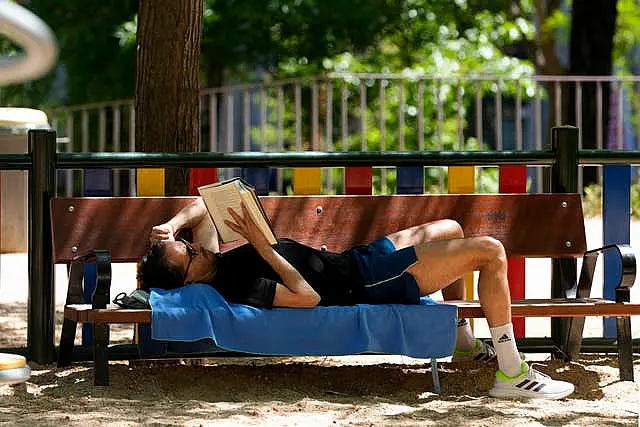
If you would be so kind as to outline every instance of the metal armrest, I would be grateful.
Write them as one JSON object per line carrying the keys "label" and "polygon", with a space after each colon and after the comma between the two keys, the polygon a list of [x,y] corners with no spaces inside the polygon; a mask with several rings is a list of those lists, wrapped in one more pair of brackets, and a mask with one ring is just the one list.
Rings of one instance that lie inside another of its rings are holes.
{"label": "metal armrest", "polygon": [[589,298],[596,266],[599,255],[609,250],[615,250],[620,258],[622,268],[620,277],[615,289],[615,302],[630,302],[630,289],[634,283],[636,275],[636,258],[633,250],[628,244],[613,244],[596,249],[588,251],[584,253],[582,267],[576,293],[576,298]]}
{"label": "metal armrest", "polygon": [[83,302],[83,292],[82,285],[85,264],[96,263],[96,282],[92,298],[92,308],[97,309],[106,308],[110,301],[110,290],[112,274],[111,269],[111,256],[109,251],[96,249],[84,255],[74,258],[71,264],[69,276],[69,285],[67,297],[67,304],[75,304]]}

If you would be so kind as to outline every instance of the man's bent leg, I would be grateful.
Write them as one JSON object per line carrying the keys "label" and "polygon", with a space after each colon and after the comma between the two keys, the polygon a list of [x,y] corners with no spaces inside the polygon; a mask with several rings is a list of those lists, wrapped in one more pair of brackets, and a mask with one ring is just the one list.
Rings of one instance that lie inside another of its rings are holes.
{"label": "man's bent leg", "polygon": [[[420,288],[421,295],[427,295],[443,290],[459,279],[465,274],[479,269],[478,293],[480,301],[490,326],[499,326],[511,322],[510,299],[506,270],[506,256],[501,243],[490,237],[473,237],[432,242],[415,245],[415,249],[418,262],[407,270],[413,275]],[[452,286],[451,290],[444,291],[450,296],[463,296],[464,286]]]}
{"label": "man's bent leg", "polygon": [[[511,321],[510,298],[507,280],[507,264],[504,249],[500,242],[490,237],[476,237],[423,244],[415,246],[418,263],[408,270],[416,279],[422,293],[429,294],[441,289],[470,271],[479,270],[478,290],[480,302],[492,332],[492,336],[497,354],[500,368],[508,374],[516,375],[521,372],[521,359],[516,347],[514,335],[500,329],[509,326]],[[502,334],[498,337],[494,337],[493,328],[498,328],[496,332]]]}
{"label": "man's bent leg", "polygon": [[511,321],[510,298],[507,281],[506,256],[502,244],[496,240],[489,237],[479,237],[416,245],[416,253],[418,262],[408,270],[416,279],[422,293],[429,294],[442,289],[465,273],[475,270],[480,272],[478,287],[480,302],[490,327],[493,342],[497,353],[499,366],[493,388],[489,392],[493,397],[510,398],[544,398],[559,399],[567,396],[574,391],[574,386],[570,383],[554,380],[536,371],[521,360],[516,348]]}
{"label": "man's bent leg", "polygon": [[[463,229],[459,223],[453,220],[445,219],[430,222],[399,231],[389,235],[387,237],[394,245],[396,249],[400,249],[425,243],[439,241],[443,241],[455,239],[460,239],[464,237]],[[459,319],[456,336],[456,358],[473,359],[479,356],[475,353],[482,352],[486,353],[486,358],[491,360],[492,356],[492,350],[482,347],[482,343],[478,342],[473,335],[469,322],[465,319]],[[465,300],[465,279],[461,277],[442,289],[442,295],[444,300]],[[484,353],[481,357],[485,357]]]}
{"label": "man's bent leg", "polygon": [[394,245],[397,250],[407,247],[430,242],[448,240],[460,238],[464,237],[462,228],[459,223],[453,220],[445,219],[430,222],[404,229],[386,236]]}

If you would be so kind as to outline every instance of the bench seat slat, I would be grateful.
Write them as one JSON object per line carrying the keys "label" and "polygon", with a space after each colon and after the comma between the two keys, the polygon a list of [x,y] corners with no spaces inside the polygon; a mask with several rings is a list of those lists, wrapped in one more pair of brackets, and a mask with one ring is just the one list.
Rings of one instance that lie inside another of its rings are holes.
{"label": "bench seat slat", "polygon": [[[596,298],[576,299],[559,299],[538,299],[516,300],[512,301],[512,316],[517,317],[573,317],[596,316],[621,316],[640,315],[640,304],[620,303]],[[82,323],[151,323],[151,310],[131,309],[124,309],[112,304],[106,309],[92,309],[90,304],[80,304],[78,305],[66,305],[65,310],[65,318]],[[445,302],[458,306],[458,316],[462,318],[485,318],[484,314],[478,301],[467,301],[458,300]]]}
{"label": "bench seat slat", "polygon": [[[534,300],[536,299],[518,300],[512,300],[512,317],[574,317],[597,316],[629,316],[640,315],[640,304],[624,303],[616,303],[612,301],[600,299],[559,299]],[[485,318],[484,313],[478,301],[447,301],[448,304],[453,304],[458,306],[458,316],[461,318]]]}

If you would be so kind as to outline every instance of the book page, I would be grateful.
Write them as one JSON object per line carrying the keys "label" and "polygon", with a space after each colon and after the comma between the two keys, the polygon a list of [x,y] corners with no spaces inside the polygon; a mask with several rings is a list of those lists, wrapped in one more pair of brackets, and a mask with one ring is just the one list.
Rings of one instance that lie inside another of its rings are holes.
{"label": "book page", "polygon": [[268,240],[270,244],[275,244],[277,241],[275,236],[268,221],[264,216],[263,212],[258,204],[260,203],[257,197],[253,191],[249,190],[241,193],[242,198],[253,220]]}
{"label": "book page", "polygon": [[235,184],[233,182],[219,186],[211,186],[207,188],[199,188],[199,191],[218,231],[221,241],[227,243],[242,239],[240,235],[231,229],[225,224],[225,220],[233,221],[233,217],[228,212],[227,208],[231,208],[241,214],[241,209],[240,204],[242,197]]}
{"label": "book page", "polygon": [[226,182],[209,185],[197,188],[201,195],[216,227],[220,236],[221,241],[225,243],[232,242],[243,238],[242,236],[235,232],[224,223],[225,220],[233,221],[233,217],[228,213],[228,208],[232,209],[240,215],[242,215],[241,202],[243,200],[253,220],[266,237],[270,244],[276,243],[277,241],[269,222],[252,187],[244,185],[242,181],[238,179],[234,179]]}

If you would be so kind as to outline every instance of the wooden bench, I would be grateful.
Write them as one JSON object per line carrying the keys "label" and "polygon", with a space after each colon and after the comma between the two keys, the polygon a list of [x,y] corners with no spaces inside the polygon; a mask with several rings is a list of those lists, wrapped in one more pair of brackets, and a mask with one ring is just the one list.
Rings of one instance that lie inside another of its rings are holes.
{"label": "wooden bench", "polygon": [[[630,316],[640,314],[640,304],[629,304],[629,291],[635,279],[635,258],[629,246],[615,245],[587,252],[583,217],[580,196],[576,194],[501,194],[497,195],[410,195],[376,196],[276,196],[261,198],[278,236],[292,238],[318,248],[325,246],[331,251],[340,251],[357,244],[364,244],[392,232],[429,221],[446,218],[455,219],[462,225],[466,236],[490,235],[502,241],[509,257],[549,257],[560,263],[564,298],[513,301],[513,317],[571,317],[563,351],[571,358],[579,353],[585,316],[617,316],[618,344],[621,379],[633,379]],[[59,367],[71,363],[77,322],[93,324],[94,381],[98,385],[108,385],[108,363],[109,323],[151,323],[151,310],[122,309],[110,304],[111,262],[137,262],[148,248],[148,235],[152,226],[166,221],[181,208],[192,201],[193,197],[172,197],[168,198],[54,198],[51,203],[51,212],[54,247],[54,263],[70,263],[68,291],[58,361]],[[598,253],[610,249],[620,254],[623,273],[616,289],[616,302],[589,298]],[[84,264],[97,263],[97,277],[91,305],[82,300]],[[484,315],[477,301],[448,301],[458,306],[458,317],[480,318]],[[575,259],[584,256],[582,271],[578,282]]]}

